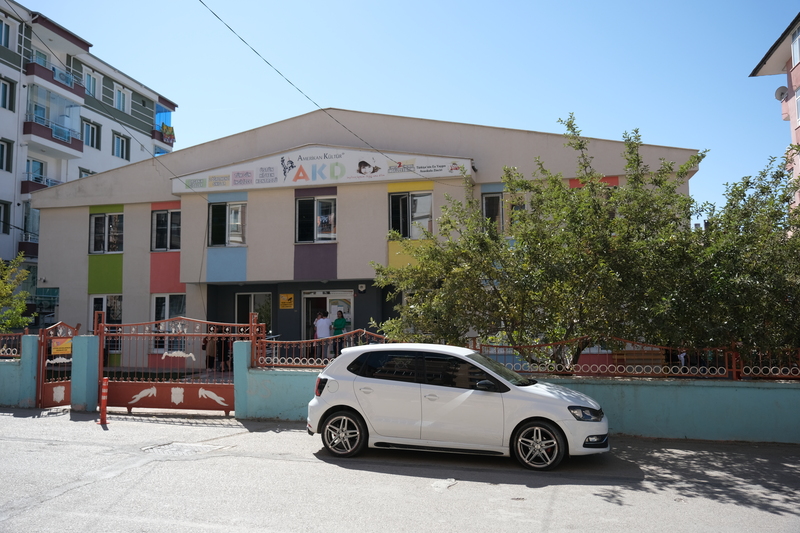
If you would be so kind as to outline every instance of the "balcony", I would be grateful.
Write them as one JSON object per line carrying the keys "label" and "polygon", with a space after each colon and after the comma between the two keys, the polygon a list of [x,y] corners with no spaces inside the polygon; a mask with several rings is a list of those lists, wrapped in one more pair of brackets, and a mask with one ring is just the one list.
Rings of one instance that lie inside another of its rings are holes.
{"label": "balcony", "polygon": [[25,194],[37,190],[53,186],[63,183],[59,180],[48,178],[38,173],[30,172],[23,173],[23,179],[21,182],[21,194]]}
{"label": "balcony", "polygon": [[42,153],[51,157],[71,159],[80,158],[83,152],[83,143],[80,132],[68,128],[40,116],[28,113],[23,126],[24,140],[30,143]]}
{"label": "balcony", "polygon": [[25,74],[36,77],[49,82],[66,89],[77,97],[81,99],[85,98],[85,90],[81,76],[73,73],[71,69],[66,69],[43,60],[36,60],[28,58],[25,68]]}
{"label": "balcony", "polygon": [[38,257],[38,236],[31,233],[25,232],[18,244],[18,253],[24,254],[26,258],[34,258]]}
{"label": "balcony", "polygon": [[165,144],[172,147],[175,141],[174,129],[171,127],[162,124],[162,125],[154,128],[151,132],[151,138],[157,141]]}

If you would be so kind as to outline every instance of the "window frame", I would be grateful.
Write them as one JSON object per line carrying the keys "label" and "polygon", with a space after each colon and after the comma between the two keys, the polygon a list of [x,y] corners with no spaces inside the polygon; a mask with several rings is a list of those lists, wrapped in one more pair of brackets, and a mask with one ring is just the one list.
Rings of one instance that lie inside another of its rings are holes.
{"label": "window frame", "polygon": [[12,203],[4,201],[0,201],[0,233],[5,234],[10,234],[10,214]]}
{"label": "window frame", "polygon": [[13,142],[9,140],[4,138],[0,138],[0,170],[4,170],[8,172],[12,172],[12,160],[11,162],[13,151]]}
{"label": "window frame", "polygon": [[[246,245],[246,214],[247,202],[241,201],[235,202],[227,202],[209,203],[208,220],[208,238],[207,242],[209,247],[240,246]],[[224,225],[225,234],[224,239],[220,239],[221,235],[221,225]],[[224,219],[217,217],[224,216]]]}
{"label": "window frame", "polygon": [[12,49],[12,42],[11,37],[12,31],[11,25],[4,21],[0,21],[0,46],[10,49]]}
{"label": "window frame", "polygon": [[[82,119],[82,130],[84,145],[99,150],[101,149],[101,125],[86,119]],[[89,134],[93,131],[94,135]]]}
{"label": "window frame", "polygon": [[113,107],[117,110],[129,114],[131,113],[131,109],[132,91],[117,83],[114,83],[113,102]]}
{"label": "window frame", "polygon": [[112,139],[112,155],[121,158],[130,162],[130,138],[117,132],[113,132]]}
{"label": "window frame", "polygon": [[[154,210],[151,214],[151,251],[155,252],[160,251],[173,251],[180,250],[181,242],[181,210]],[[165,225],[160,228],[157,218],[163,215],[165,216]],[[164,246],[159,246],[161,238],[164,240]],[[177,237],[174,233],[177,227]],[[159,237],[163,230],[163,236]]]}
{"label": "window frame", "polygon": [[[91,213],[90,217],[89,240],[89,254],[95,255],[100,254],[115,254],[124,252],[124,213]],[[97,248],[98,240],[98,236],[102,238],[101,248]],[[116,249],[110,250],[112,243]],[[101,222],[103,226],[98,226],[97,221]],[[102,228],[102,237],[100,234],[99,229]],[[119,230],[111,229],[115,227]]]}
{"label": "window frame", "polygon": [[[418,227],[424,225],[420,222],[427,220],[427,230],[433,232],[433,191],[410,191],[406,192],[395,192],[389,193],[389,229],[396,231],[404,238],[415,240],[423,239],[423,231]],[[414,211],[422,198],[427,198],[429,206],[427,215],[421,216]]]}
{"label": "window frame", "polygon": [[791,33],[791,43],[792,67],[796,66],[800,61],[800,25]]}
{"label": "window frame", "polygon": [[295,243],[301,244],[314,243],[329,243],[337,241],[337,197],[333,194],[323,196],[295,198]]}
{"label": "window frame", "polygon": [[[496,192],[492,193],[483,193],[481,196],[481,204],[482,214],[484,218],[491,219],[495,223],[499,234],[503,233],[505,225],[504,210],[504,193],[500,192]],[[493,217],[487,214],[487,199],[497,199],[497,214]]]}
{"label": "window frame", "polygon": [[93,71],[87,68],[84,72],[84,82],[85,94],[94,98],[99,98],[99,95],[97,93],[97,88],[99,84],[102,87],[100,80],[100,77]]}
{"label": "window frame", "polygon": [[13,112],[15,109],[15,83],[10,80],[0,78],[0,108]]}
{"label": "window frame", "polygon": [[[157,322],[185,316],[186,312],[186,293],[153,293],[151,296],[151,316],[153,321]],[[152,353],[159,353],[179,351],[184,351],[186,346],[186,336],[168,337],[165,343],[165,337],[154,336],[152,342]],[[182,300],[181,311],[174,314],[172,311],[173,298]],[[162,317],[159,317],[159,309],[158,300],[163,299]]]}

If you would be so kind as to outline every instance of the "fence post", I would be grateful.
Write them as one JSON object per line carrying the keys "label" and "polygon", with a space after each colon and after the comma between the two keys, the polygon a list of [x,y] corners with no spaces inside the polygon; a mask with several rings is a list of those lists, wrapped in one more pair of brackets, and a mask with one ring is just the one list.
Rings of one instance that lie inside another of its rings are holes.
{"label": "fence post", "polygon": [[234,393],[234,404],[235,418],[240,419],[247,418],[248,402],[249,376],[249,371],[252,357],[253,343],[249,341],[238,341],[233,343],[233,353]]}
{"label": "fence post", "polygon": [[100,419],[98,424],[103,425],[107,425],[107,410],[108,388],[108,377],[102,377],[102,385],[100,403]]}
{"label": "fence post", "polygon": [[37,406],[37,392],[38,388],[37,384],[41,377],[39,369],[39,335],[23,335],[20,356],[20,376],[18,402],[18,406],[24,408],[32,408]]}
{"label": "fence post", "polygon": [[98,400],[100,357],[98,336],[73,336],[73,344],[71,386],[71,410],[91,412],[97,410]]}

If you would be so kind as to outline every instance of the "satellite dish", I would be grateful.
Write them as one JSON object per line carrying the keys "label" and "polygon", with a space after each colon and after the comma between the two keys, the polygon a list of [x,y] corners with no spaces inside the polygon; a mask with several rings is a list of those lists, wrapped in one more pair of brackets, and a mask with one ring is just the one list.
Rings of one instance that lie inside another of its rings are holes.
{"label": "satellite dish", "polygon": [[776,90],[775,95],[776,100],[781,101],[783,101],[788,93],[788,88],[784,86],[781,86]]}

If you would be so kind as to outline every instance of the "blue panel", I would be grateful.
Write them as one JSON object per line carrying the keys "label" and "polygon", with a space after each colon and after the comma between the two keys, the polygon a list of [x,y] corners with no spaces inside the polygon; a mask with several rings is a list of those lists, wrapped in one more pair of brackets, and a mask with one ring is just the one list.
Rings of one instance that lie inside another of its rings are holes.
{"label": "blue panel", "polygon": [[209,248],[207,255],[207,269],[206,282],[242,282],[246,281],[247,272],[246,268],[247,258],[247,247],[219,247],[217,248]]}
{"label": "blue panel", "polygon": [[480,191],[482,194],[487,193],[497,193],[505,191],[505,184],[501,182],[502,183],[491,183],[481,184]]}
{"label": "blue panel", "polygon": [[246,191],[239,192],[238,190],[233,192],[215,193],[208,194],[208,203],[238,202],[243,202],[248,200],[248,195]]}

